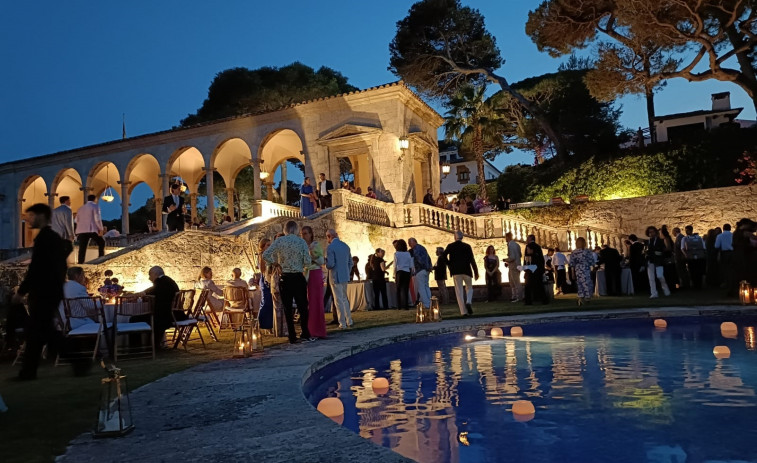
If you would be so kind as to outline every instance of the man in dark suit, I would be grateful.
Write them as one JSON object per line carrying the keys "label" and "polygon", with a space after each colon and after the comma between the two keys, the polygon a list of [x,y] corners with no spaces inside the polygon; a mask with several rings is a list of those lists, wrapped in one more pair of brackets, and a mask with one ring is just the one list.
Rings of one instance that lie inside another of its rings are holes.
{"label": "man in dark suit", "polygon": [[28,295],[29,317],[26,332],[27,340],[22,369],[19,374],[20,380],[29,380],[36,379],[40,356],[43,346],[50,343],[55,335],[54,318],[63,297],[63,286],[65,281],[67,268],[66,259],[73,249],[72,244],[53,231],[50,225],[52,212],[48,205],[36,204],[26,209],[30,228],[40,230],[34,241],[31,261],[24,279],[13,299],[13,303],[20,303],[24,295]]}
{"label": "man in dark suit", "polygon": [[604,244],[599,253],[599,259],[598,264],[604,264],[607,292],[607,294],[611,296],[616,296],[620,295],[621,281],[621,256],[617,249],[611,248],[608,244]]}
{"label": "man in dark suit", "polygon": [[171,185],[170,190],[170,194],[164,198],[162,212],[168,216],[166,222],[169,231],[183,231],[185,223],[184,217],[185,213],[185,204],[184,199],[181,195],[181,185],[177,183]]}
{"label": "man in dark suit", "polygon": [[320,206],[322,210],[328,208],[332,207],[332,196],[330,190],[334,189],[332,181],[326,179],[325,173],[319,173],[319,180],[317,188],[317,195],[319,199]]}
{"label": "man in dark suit", "polygon": [[[153,286],[142,292],[143,295],[154,296],[154,324],[153,329],[155,340],[155,346],[160,346],[164,336],[165,332],[173,323],[172,312],[173,299],[179,291],[179,287],[174,280],[166,275],[161,267],[156,266],[149,269],[149,280],[153,282]],[[149,316],[140,316],[131,317],[131,322],[137,322],[141,321],[149,323]],[[182,310],[177,310],[174,314],[177,320],[182,320],[186,319],[186,315]]]}
{"label": "man in dark suit", "polygon": [[524,299],[526,305],[532,305],[534,299],[538,299],[545,304],[549,304],[549,299],[546,294],[543,279],[545,268],[545,261],[542,248],[536,243],[534,235],[528,235],[524,258],[524,266],[536,266],[535,270],[528,269],[524,272],[525,286],[525,294]]}

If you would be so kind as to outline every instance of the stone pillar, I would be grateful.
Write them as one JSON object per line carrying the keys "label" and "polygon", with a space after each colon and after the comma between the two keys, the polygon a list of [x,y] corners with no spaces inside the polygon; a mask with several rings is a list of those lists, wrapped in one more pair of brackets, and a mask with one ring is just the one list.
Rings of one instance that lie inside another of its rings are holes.
{"label": "stone pillar", "polygon": [[281,174],[280,195],[282,199],[283,204],[287,205],[287,164],[285,160],[281,165]]}
{"label": "stone pillar", "polygon": [[127,235],[130,233],[129,212],[129,196],[128,187],[130,184],[130,182],[121,182],[121,195],[122,217],[122,228],[121,232],[123,235]]}
{"label": "stone pillar", "polygon": [[53,193],[45,193],[45,194],[48,198],[48,204],[50,208],[51,209],[55,209],[55,198],[57,195]]}
{"label": "stone pillar", "polygon": [[253,184],[254,182],[253,200],[262,200],[262,183],[260,177],[261,167],[261,163],[253,162],[252,161],[251,165],[253,169]]}
{"label": "stone pillar", "polygon": [[92,189],[91,187],[82,186],[80,189],[83,193],[83,204],[85,204],[87,203],[87,199],[89,194]]}
{"label": "stone pillar", "polygon": [[163,218],[164,216],[162,212],[163,201],[163,197],[156,197],[154,202],[156,210],[156,214],[155,218],[156,228],[160,231],[167,229],[163,225]]}
{"label": "stone pillar", "polygon": [[235,221],[235,215],[234,213],[235,209],[234,204],[235,206],[234,199],[234,188],[226,188],[227,198],[227,215],[231,216],[232,221]]}
{"label": "stone pillar", "polygon": [[212,227],[215,223],[214,195],[213,178],[213,169],[207,169],[206,172],[206,195],[207,203],[206,210],[207,222],[207,226]]}
{"label": "stone pillar", "polygon": [[17,210],[16,217],[18,221],[17,226],[17,240],[16,247],[20,248],[23,247],[24,233],[24,226],[23,226],[25,219],[24,214],[24,200],[20,198],[17,202]]}
{"label": "stone pillar", "polygon": [[167,230],[167,214],[162,214],[162,199],[166,197],[170,194],[170,190],[169,185],[170,175],[166,173],[167,174],[160,174],[162,181],[161,206],[160,217],[157,222],[161,224],[160,229],[163,230]]}
{"label": "stone pillar", "polygon": [[190,193],[190,205],[191,211],[190,209],[191,220],[194,224],[197,218],[197,193],[193,192],[194,193]]}
{"label": "stone pillar", "polygon": [[265,185],[267,193],[267,200],[269,201],[273,201],[274,195],[273,190],[274,192],[273,184],[273,180],[269,178],[265,183]]}

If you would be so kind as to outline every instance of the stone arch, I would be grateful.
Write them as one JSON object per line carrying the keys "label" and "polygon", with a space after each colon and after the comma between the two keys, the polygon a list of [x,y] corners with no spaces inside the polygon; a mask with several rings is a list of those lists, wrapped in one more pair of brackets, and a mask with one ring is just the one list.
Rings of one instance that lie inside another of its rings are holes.
{"label": "stone arch", "polygon": [[205,162],[201,153],[196,147],[190,146],[185,146],[175,151],[170,157],[166,167],[166,172],[170,178],[169,181],[179,177],[186,183],[191,192],[196,192],[196,188],[200,181],[204,173],[205,167]]}
{"label": "stone arch", "polygon": [[54,179],[50,190],[55,198],[55,206],[57,206],[61,197],[68,196],[71,200],[71,207],[74,214],[84,202],[84,198],[82,190],[83,184],[79,172],[73,168],[64,168],[58,172]]}
{"label": "stone arch", "polygon": [[141,183],[145,183],[152,191],[155,196],[160,196],[161,192],[162,184],[160,176],[161,172],[160,165],[156,158],[152,154],[142,153],[131,159],[125,171],[124,181],[128,183],[128,192],[131,193],[136,186]]}
{"label": "stone arch", "polygon": [[104,192],[107,187],[112,188],[116,195],[120,196],[120,189],[119,185],[121,178],[120,172],[115,164],[109,161],[98,162],[91,170],[87,178],[86,186],[89,194],[93,194],[99,196]]}
{"label": "stone arch", "polygon": [[278,166],[283,162],[289,159],[293,159],[306,164],[306,160],[304,154],[304,145],[301,137],[293,129],[279,129],[268,134],[262,141],[258,150],[258,159],[261,164],[261,171],[265,171],[273,174]]}
{"label": "stone arch", "polygon": [[48,204],[47,185],[44,179],[39,175],[31,175],[22,182],[18,192],[19,210],[19,222],[20,226],[19,247],[30,247],[34,238],[37,234],[37,230],[32,230],[27,226],[25,218],[25,212],[26,208],[38,203]]}
{"label": "stone arch", "polygon": [[239,138],[230,138],[218,145],[211,158],[211,167],[217,171],[224,180],[227,187],[233,187],[236,177],[240,171],[250,165],[252,158],[252,153],[247,143],[243,140]]}

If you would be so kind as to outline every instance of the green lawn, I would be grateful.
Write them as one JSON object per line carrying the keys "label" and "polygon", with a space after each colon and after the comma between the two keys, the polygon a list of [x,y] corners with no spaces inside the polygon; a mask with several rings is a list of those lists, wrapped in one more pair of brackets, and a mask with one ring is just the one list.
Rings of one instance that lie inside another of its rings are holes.
{"label": "green lawn", "polygon": [[[101,371],[96,367],[88,377],[73,377],[68,366],[55,367],[46,362],[40,369],[38,380],[30,382],[16,382],[11,380],[17,373],[17,367],[12,367],[8,358],[0,364],[0,392],[10,410],[0,414],[0,461],[7,463],[16,462],[49,462],[64,451],[67,443],[77,435],[92,428],[98,403]],[[583,310],[596,310],[650,307],[713,305],[736,303],[722,297],[721,291],[692,292],[651,300],[647,296],[601,298],[579,308],[576,304],[575,295],[561,297],[549,305],[526,306],[521,303],[498,302],[474,304],[475,318],[493,316]],[[196,348],[186,352],[182,350],[160,352],[156,361],[136,360],[124,362],[120,365],[128,376],[129,388],[133,389],[162,377],[196,365],[231,357],[231,332],[226,330],[218,343],[211,342],[204,351],[197,342]],[[358,312],[353,314],[356,330],[414,322],[414,312],[390,310],[386,311]],[[460,318],[457,305],[443,306],[444,319]],[[278,339],[266,337],[266,348],[286,348],[285,338]]]}

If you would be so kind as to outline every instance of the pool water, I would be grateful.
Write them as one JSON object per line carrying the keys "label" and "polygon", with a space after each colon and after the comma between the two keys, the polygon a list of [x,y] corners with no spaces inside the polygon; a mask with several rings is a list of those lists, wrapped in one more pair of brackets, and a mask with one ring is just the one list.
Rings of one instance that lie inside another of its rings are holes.
{"label": "pool water", "polygon": [[[757,317],[701,318],[672,318],[664,330],[655,328],[651,319],[596,321],[524,325],[524,337],[506,337],[465,340],[466,333],[443,335],[395,344],[371,350],[330,365],[313,375],[305,384],[305,395],[315,407],[322,398],[338,397],[345,406],[343,425],[366,439],[420,462],[652,462],[656,463],[731,462],[757,462]],[[532,420],[516,421],[511,405],[518,400],[530,400],[536,409]],[[733,321],[739,326],[736,338],[725,337],[719,328],[722,321]],[[373,392],[372,379],[385,377],[391,385],[385,395]],[[713,347],[724,344],[732,351],[729,358],[715,359]]]}

